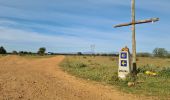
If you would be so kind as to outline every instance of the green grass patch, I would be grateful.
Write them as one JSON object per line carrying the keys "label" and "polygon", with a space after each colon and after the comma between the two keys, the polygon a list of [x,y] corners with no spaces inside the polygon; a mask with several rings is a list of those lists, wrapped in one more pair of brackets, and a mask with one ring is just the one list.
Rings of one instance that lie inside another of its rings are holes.
{"label": "green grass patch", "polygon": [[[117,87],[122,91],[129,93],[131,93],[148,96],[155,96],[161,99],[166,99],[170,97],[170,67],[165,67],[167,66],[162,67],[153,60],[153,58],[147,58],[141,57],[143,58],[138,58],[138,62],[140,67],[138,68],[138,72],[139,72],[136,78],[131,77],[131,74],[125,81],[119,80],[117,77],[118,63],[118,58],[116,57],[104,57],[98,56],[94,57],[90,56],[67,56],[64,61],[60,64],[64,70],[78,77],[84,78],[90,80],[92,80],[104,83],[113,85]],[[165,62],[164,66],[169,64],[169,59],[167,59],[156,58],[156,60]],[[145,74],[146,70],[147,71],[155,72],[158,75],[154,76]],[[126,84],[128,84],[128,82],[135,82],[135,86],[130,87]],[[144,62],[146,58],[148,62],[149,59],[150,61],[149,65],[148,63],[142,63],[143,60]],[[167,62],[166,64],[165,59]]]}

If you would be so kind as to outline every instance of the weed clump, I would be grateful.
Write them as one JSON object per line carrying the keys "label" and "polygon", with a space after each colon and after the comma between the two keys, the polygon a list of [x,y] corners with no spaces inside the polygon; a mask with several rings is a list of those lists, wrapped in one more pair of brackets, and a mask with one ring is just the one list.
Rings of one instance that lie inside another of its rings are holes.
{"label": "weed clump", "polygon": [[170,68],[169,67],[167,68],[162,68],[160,72],[159,70],[159,76],[164,77],[168,77],[169,79],[170,75]]}
{"label": "weed clump", "polygon": [[68,67],[73,68],[82,68],[87,67],[87,65],[81,62],[77,62],[71,63],[68,62],[67,66],[68,64]]}

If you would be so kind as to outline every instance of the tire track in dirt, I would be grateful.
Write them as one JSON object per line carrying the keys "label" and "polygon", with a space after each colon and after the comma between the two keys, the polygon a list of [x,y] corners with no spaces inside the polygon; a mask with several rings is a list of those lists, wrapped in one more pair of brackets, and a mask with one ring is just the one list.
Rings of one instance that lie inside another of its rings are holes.
{"label": "tire track in dirt", "polygon": [[16,56],[8,56],[0,58],[0,100],[126,100],[139,100],[139,99],[143,100],[139,97],[137,97],[119,92],[115,89],[113,89],[113,87],[101,85],[95,82],[91,82],[77,78],[66,73],[62,71],[58,65],[64,58],[64,56],[59,56],[48,58],[34,58],[30,59],[22,57]]}

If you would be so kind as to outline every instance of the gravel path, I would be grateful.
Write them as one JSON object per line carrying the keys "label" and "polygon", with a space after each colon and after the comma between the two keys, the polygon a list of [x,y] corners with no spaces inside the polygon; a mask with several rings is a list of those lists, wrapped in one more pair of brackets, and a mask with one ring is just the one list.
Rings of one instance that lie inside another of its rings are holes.
{"label": "gravel path", "polygon": [[80,79],[70,75],[62,71],[58,65],[64,58],[64,56],[59,56],[48,58],[26,58],[18,56],[8,56],[0,58],[0,100],[54,100],[136,100],[134,99],[139,100],[141,98],[130,95],[122,93],[113,88],[114,87],[106,86],[102,85],[96,82],[93,82]]}

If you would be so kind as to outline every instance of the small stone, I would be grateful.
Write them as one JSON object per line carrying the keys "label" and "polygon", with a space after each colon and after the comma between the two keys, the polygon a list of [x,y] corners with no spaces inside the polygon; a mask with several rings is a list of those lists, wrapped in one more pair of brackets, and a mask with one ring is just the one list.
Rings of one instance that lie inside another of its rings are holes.
{"label": "small stone", "polygon": [[22,96],[21,94],[19,97],[20,99],[24,97]]}
{"label": "small stone", "polygon": [[135,83],[133,82],[128,82],[128,86],[131,87],[135,85]]}
{"label": "small stone", "polygon": [[35,84],[38,82],[34,81],[31,83]]}

